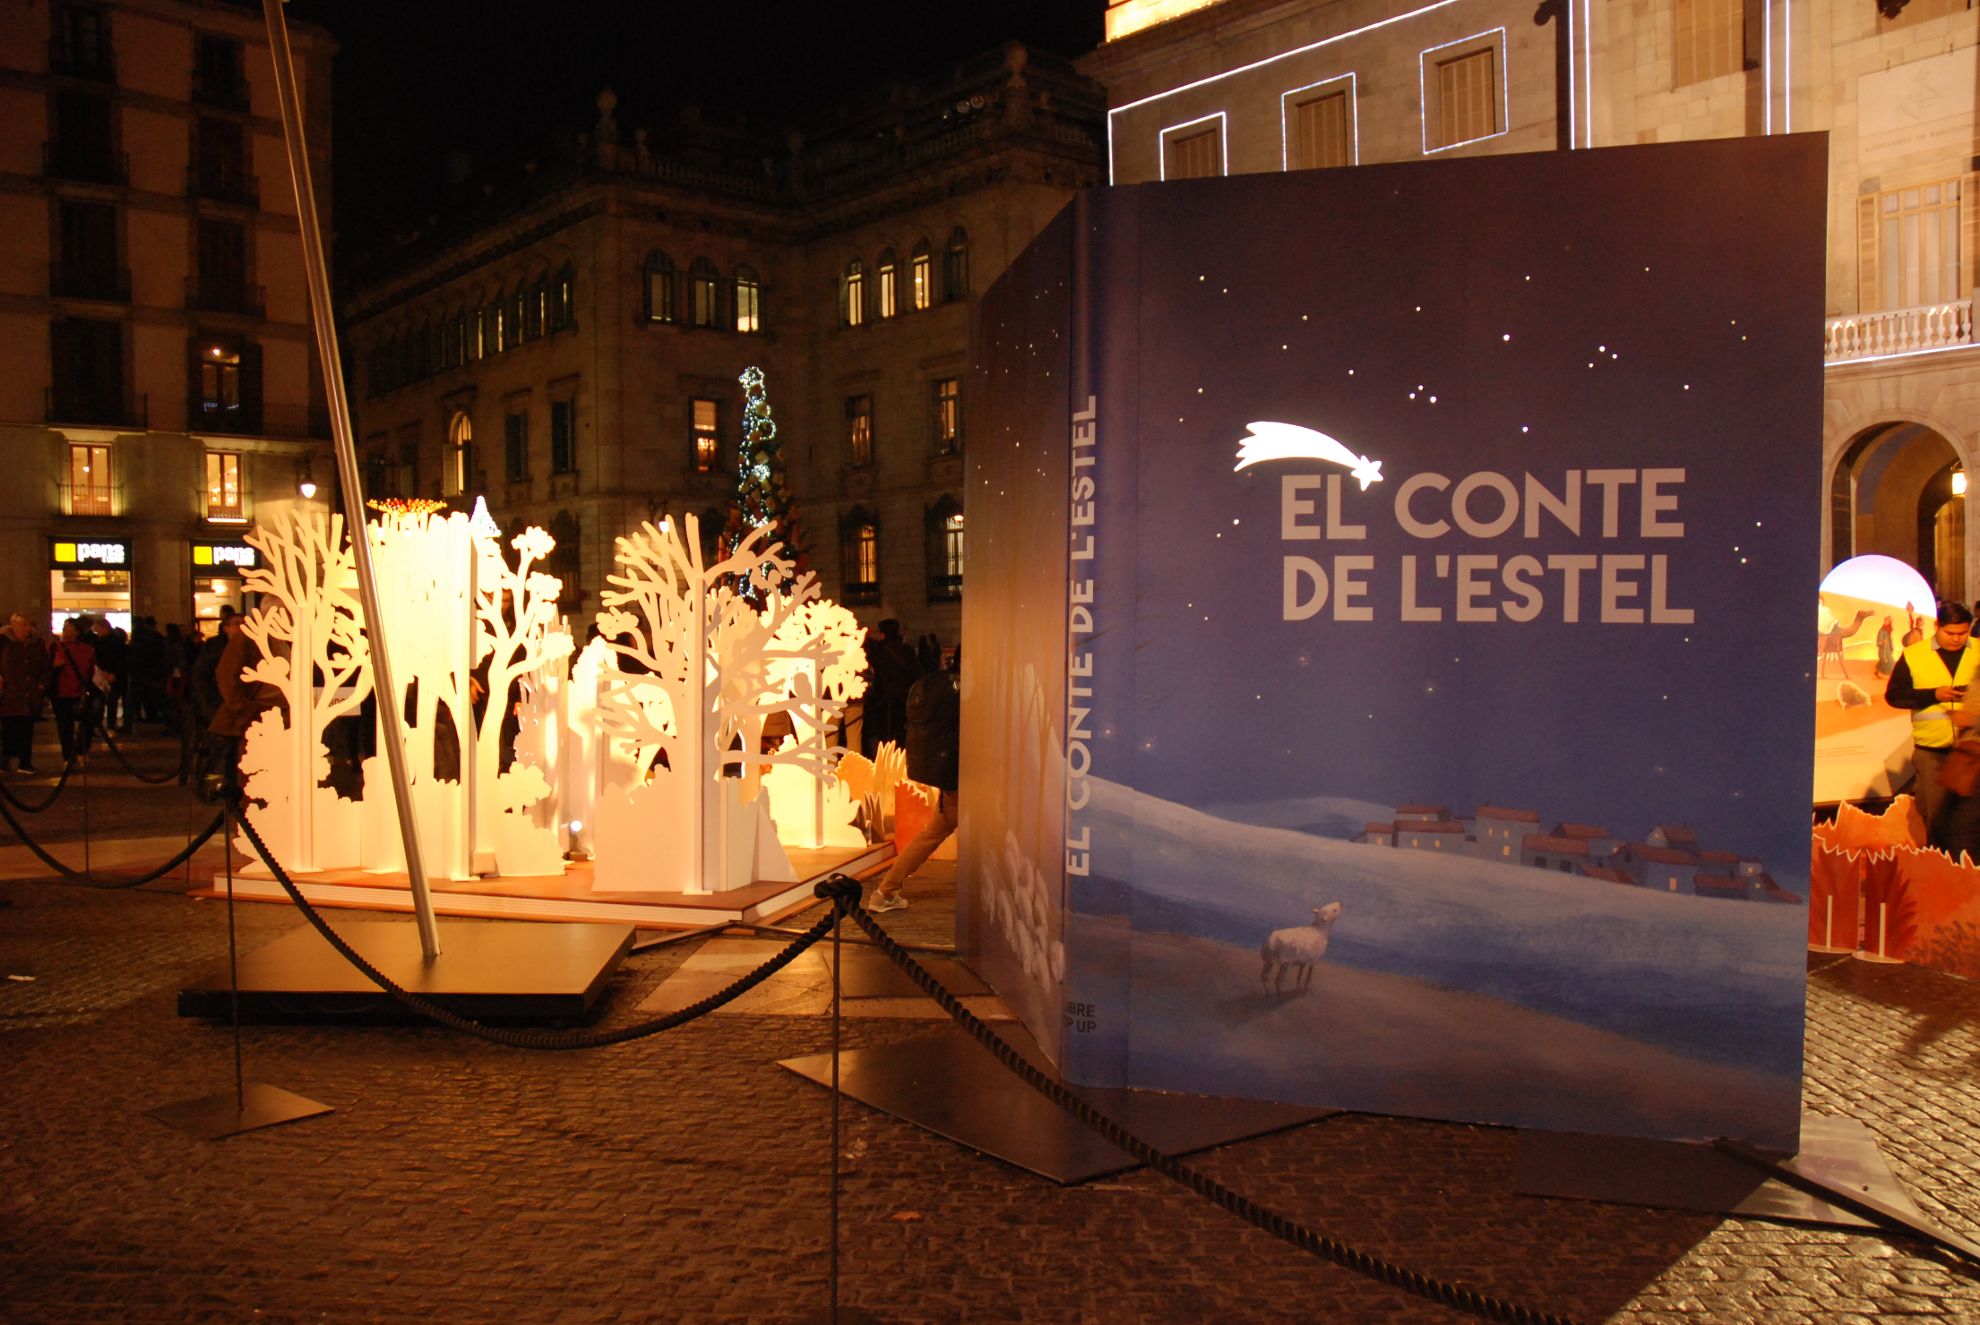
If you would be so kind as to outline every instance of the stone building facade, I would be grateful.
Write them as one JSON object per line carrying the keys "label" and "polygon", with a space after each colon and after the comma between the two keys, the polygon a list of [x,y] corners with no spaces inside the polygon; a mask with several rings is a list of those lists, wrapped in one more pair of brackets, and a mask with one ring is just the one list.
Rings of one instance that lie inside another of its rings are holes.
{"label": "stone building facade", "polygon": [[1078,188],[1102,178],[1100,94],[1065,62],[1009,45],[916,86],[893,83],[774,128],[692,110],[652,130],[620,127],[612,94],[599,96],[596,121],[563,160],[537,163],[522,184],[448,217],[349,295],[345,320],[360,448],[371,491],[486,502],[504,529],[536,523],[556,534],[567,611],[580,620],[596,609],[617,538],[645,521],[695,514],[709,543],[734,501],[745,367],[762,367],[797,512],[797,537],[826,594],[852,605],[868,623],[895,616],[910,633],[957,640],[964,561],[962,466],[969,403],[961,398],[970,314],[979,295]]}
{"label": "stone building facade", "polygon": [[[84,610],[185,622],[239,602],[245,530],[256,517],[301,498],[299,481],[332,474],[323,386],[311,333],[301,243],[269,49],[255,11],[205,0],[105,0],[88,3],[0,0],[0,326],[0,448],[8,469],[8,500],[0,506],[0,611],[22,609],[40,624]],[[328,216],[331,54],[328,34],[298,24],[290,29],[322,215]]]}
{"label": "stone building facade", "polygon": [[1825,424],[1820,446],[1825,566],[1855,554],[1879,552],[1916,564],[1945,596],[1966,600],[1980,592],[1980,549],[1964,538],[1970,501],[1962,478],[1980,457],[1980,349],[1973,336],[1973,291],[1980,268],[1979,24],[1967,0],[1656,0],[1613,5],[1585,0],[1433,0],[1408,6],[1365,0],[1113,0],[1108,13],[1109,41],[1081,64],[1108,91],[1109,179],[1130,183],[1167,177],[1795,132],[1826,132],[1830,159]]}

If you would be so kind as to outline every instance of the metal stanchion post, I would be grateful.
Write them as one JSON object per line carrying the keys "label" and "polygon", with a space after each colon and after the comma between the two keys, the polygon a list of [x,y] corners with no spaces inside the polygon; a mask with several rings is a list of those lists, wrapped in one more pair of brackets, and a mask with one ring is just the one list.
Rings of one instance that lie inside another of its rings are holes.
{"label": "metal stanchion post", "polygon": [[225,1091],[147,1110],[147,1115],[177,1129],[210,1141],[254,1130],[332,1112],[332,1107],[271,1085],[245,1082],[243,1036],[239,999],[238,950],[232,858],[234,851],[234,808],[240,804],[237,774],[231,776],[223,793],[229,806],[224,837],[231,1019],[233,1032],[234,1086],[231,1092]]}
{"label": "metal stanchion post", "polygon": [[842,1306],[839,1300],[839,1244],[841,1129],[840,1063],[842,1032],[842,987],[840,933],[844,910],[840,899],[834,898],[834,915],[831,933],[832,1021],[831,1100],[828,1266],[828,1307],[822,1319],[830,1325],[883,1325],[882,1320],[856,1307]]}

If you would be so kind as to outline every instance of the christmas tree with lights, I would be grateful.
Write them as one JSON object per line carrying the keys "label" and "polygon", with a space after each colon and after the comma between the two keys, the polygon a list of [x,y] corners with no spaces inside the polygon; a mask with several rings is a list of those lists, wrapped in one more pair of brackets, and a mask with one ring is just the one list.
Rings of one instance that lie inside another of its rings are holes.
{"label": "christmas tree with lights", "polygon": [[[784,556],[795,564],[788,584],[808,570],[786,479],[782,453],[767,397],[762,369],[752,366],[744,370],[739,379],[745,390],[744,425],[737,475],[737,502],[730,514],[723,536],[724,551],[737,547],[749,531],[768,525],[775,526],[774,537],[784,545]],[[761,585],[747,579],[738,586],[749,602],[760,603],[766,590]]]}

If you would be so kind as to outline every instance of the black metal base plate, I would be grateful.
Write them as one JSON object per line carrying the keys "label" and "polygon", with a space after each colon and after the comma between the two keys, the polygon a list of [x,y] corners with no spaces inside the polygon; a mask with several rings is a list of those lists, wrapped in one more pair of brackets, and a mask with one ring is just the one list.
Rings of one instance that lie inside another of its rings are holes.
{"label": "black metal base plate", "polygon": [[[1524,1195],[1563,1197],[1854,1228],[1873,1227],[1871,1220],[1768,1177],[1764,1172],[1708,1145],[1576,1134],[1521,1131],[1514,1179],[1515,1191]],[[1856,1120],[1804,1113],[1801,1150],[1793,1162],[1802,1172],[1819,1172],[1823,1179],[1923,1219],[1881,1155],[1871,1134]]]}
{"label": "black metal base plate", "polygon": [[[975,1150],[1065,1185],[1076,1184],[1136,1167],[1138,1163],[1062,1112],[958,1028],[890,1045],[842,1052],[840,1070],[841,1093]],[[1332,1116],[1335,1110],[1136,1090],[1073,1087],[1084,1101],[1167,1155],[1180,1155]],[[783,1060],[779,1064],[829,1089],[831,1080],[830,1053]],[[1044,1066],[1038,1053],[1013,1025],[998,1031],[1036,1065]]]}
{"label": "black metal base plate", "polygon": [[245,1132],[333,1112],[332,1107],[264,1083],[248,1083],[239,1095],[231,1090],[188,1101],[160,1106],[147,1111],[147,1116],[201,1139],[216,1140]]}
{"label": "black metal base plate", "polygon": [[[576,1020],[588,1014],[632,944],[634,929],[617,925],[448,921],[439,926],[440,955],[426,962],[413,921],[389,920],[342,925],[338,932],[354,949],[396,983],[461,1015],[478,1019],[515,1021]],[[400,1021],[417,1019],[341,956],[312,927],[304,927],[239,958],[240,1009],[245,1021],[343,1020]],[[226,1019],[233,1014],[228,970],[224,967],[179,991],[179,1015]]]}

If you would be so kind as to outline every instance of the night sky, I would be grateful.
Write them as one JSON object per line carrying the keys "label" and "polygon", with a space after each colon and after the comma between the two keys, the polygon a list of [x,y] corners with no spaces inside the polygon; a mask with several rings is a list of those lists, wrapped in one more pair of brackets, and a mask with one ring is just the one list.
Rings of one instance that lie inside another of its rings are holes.
{"label": "night sky", "polygon": [[344,254],[412,225],[444,201],[448,155],[465,151],[484,175],[508,177],[553,137],[566,141],[591,127],[596,92],[609,84],[620,97],[616,117],[624,131],[665,120],[684,101],[760,114],[773,126],[790,113],[886,80],[939,74],[944,64],[1014,39],[1074,57],[1100,44],[1105,0],[1002,0],[974,6],[933,6],[901,0],[855,0],[831,4],[762,3],[491,3],[476,0],[292,0],[289,17],[327,28],[341,45],[335,68],[335,222]]}

